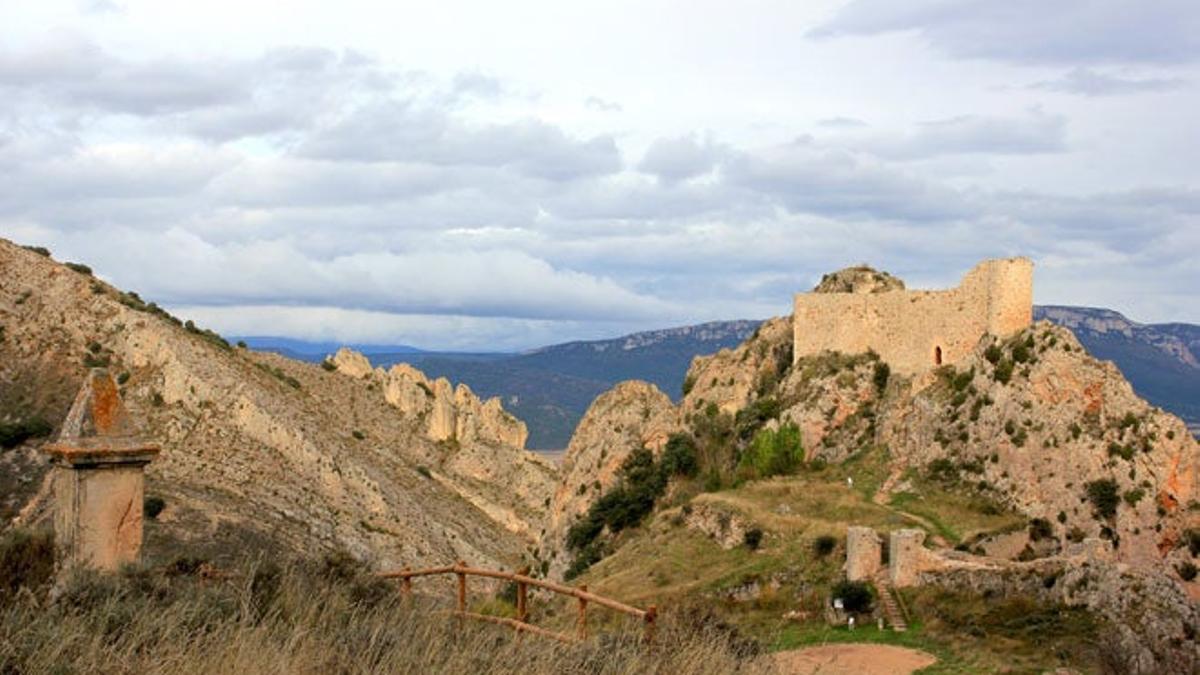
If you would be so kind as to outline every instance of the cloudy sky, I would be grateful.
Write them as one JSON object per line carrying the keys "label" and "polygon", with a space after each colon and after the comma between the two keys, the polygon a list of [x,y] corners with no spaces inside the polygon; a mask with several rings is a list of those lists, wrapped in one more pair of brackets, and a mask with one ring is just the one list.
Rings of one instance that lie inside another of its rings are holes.
{"label": "cloudy sky", "polygon": [[803,2],[497,2],[382,3],[359,1],[0,0],[0,237],[51,247],[58,259],[86,261],[103,277],[226,334],[407,343],[434,349],[511,349],[714,319],[764,317],[789,312],[791,293],[809,289],[823,272],[864,261],[888,269],[915,287],[950,286],[980,258],[1026,254],[1036,261],[1036,302],[1109,306],[1141,321],[1200,321],[1200,4],[1192,0],[826,0]]}

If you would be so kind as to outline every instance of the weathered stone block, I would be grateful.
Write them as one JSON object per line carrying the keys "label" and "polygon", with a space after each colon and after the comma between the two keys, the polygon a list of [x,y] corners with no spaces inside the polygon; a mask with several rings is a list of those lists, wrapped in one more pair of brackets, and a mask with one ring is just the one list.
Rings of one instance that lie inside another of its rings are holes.
{"label": "weathered stone block", "polygon": [[909,529],[895,530],[890,534],[889,543],[889,574],[892,585],[899,588],[916,585],[918,581],[918,576],[925,566],[925,551],[923,545],[926,534],[923,530]]}
{"label": "weathered stone block", "polygon": [[881,539],[871,527],[848,527],[847,534],[846,559],[846,576],[849,581],[862,581],[871,579],[878,571],[881,565]]}

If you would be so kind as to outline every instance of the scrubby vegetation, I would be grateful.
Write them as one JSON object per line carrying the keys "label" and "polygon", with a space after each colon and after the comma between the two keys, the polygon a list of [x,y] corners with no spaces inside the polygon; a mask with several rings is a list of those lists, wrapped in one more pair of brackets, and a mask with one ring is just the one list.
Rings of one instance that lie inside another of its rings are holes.
{"label": "scrubby vegetation", "polygon": [[1101,479],[1085,484],[1086,495],[1099,517],[1108,519],[1115,516],[1117,507],[1120,502],[1119,487],[1113,479]]}
{"label": "scrubby vegetation", "polygon": [[738,466],[738,476],[742,479],[766,478],[772,476],[794,473],[804,461],[804,450],[802,446],[799,429],[793,424],[785,424],[777,430],[762,429],[758,432],[749,446],[741,455]]}
{"label": "scrubby vegetation", "polygon": [[49,436],[52,431],[52,426],[43,418],[34,416],[18,422],[10,423],[0,423],[0,449],[11,449],[30,439]]}
{"label": "scrubby vegetation", "polygon": [[[46,599],[53,555],[47,541],[23,535],[6,537],[0,549],[0,673],[130,673],[139,672],[214,673],[480,673],[551,672],[609,674],[640,672],[676,673],[757,672],[752,650],[715,627],[682,613],[663,615],[654,647],[641,644],[641,626],[635,621],[580,644],[564,644],[532,636],[518,641],[507,628],[447,618],[441,596],[417,597],[412,604],[403,603],[394,585],[367,574],[365,567],[345,554],[292,563],[250,562],[212,578],[202,558],[184,557],[151,567],[130,567],[117,576],[79,575],[67,581],[56,601]],[[571,627],[554,625],[553,607],[536,600],[531,608],[535,619],[561,631]],[[22,551],[16,564],[9,555],[14,547]]]}

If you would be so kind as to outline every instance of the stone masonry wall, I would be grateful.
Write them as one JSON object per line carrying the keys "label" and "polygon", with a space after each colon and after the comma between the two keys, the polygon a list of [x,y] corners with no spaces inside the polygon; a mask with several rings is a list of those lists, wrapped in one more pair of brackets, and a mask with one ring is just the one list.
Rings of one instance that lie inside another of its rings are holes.
{"label": "stone masonry wall", "polygon": [[1032,262],[1027,257],[983,261],[968,272],[957,287],[940,291],[920,291],[898,290],[872,294],[836,293],[798,293],[794,301],[794,360],[829,350],[853,354],[873,350],[899,374],[910,375],[919,374],[940,365],[953,363],[969,355],[982,335],[988,333],[1003,337],[1027,327],[1032,321]]}

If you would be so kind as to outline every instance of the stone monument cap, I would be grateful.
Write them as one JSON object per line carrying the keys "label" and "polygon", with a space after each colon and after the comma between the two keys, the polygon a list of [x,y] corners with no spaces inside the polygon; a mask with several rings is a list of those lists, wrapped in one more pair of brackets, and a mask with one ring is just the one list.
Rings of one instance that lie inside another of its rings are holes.
{"label": "stone monument cap", "polygon": [[126,411],[116,384],[105,368],[92,368],[86,377],[66,418],[56,441],[45,448],[45,452],[54,460],[73,466],[86,465],[148,463],[160,453],[159,445],[145,442],[139,438],[135,426]]}

